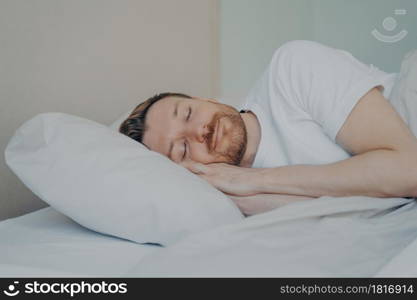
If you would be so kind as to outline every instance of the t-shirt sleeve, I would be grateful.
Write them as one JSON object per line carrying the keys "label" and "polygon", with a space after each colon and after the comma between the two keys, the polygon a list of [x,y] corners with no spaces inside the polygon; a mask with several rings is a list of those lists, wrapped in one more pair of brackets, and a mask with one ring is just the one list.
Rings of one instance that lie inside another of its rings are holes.
{"label": "t-shirt sleeve", "polygon": [[337,134],[358,100],[370,90],[375,87],[382,87],[383,80],[378,72],[374,72],[374,68],[366,65],[357,60],[348,52],[328,47],[312,41],[292,41],[279,48],[274,55],[270,67],[269,74],[274,83],[274,88],[281,94],[284,101],[293,106],[297,106],[322,127],[324,131],[334,142]]}

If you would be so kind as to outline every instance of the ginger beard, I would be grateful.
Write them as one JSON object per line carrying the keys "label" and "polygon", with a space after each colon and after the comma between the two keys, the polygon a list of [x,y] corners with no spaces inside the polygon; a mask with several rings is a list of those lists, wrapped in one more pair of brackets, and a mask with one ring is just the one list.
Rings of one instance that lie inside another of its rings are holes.
{"label": "ginger beard", "polygon": [[[247,142],[247,134],[244,122],[239,113],[233,108],[227,105],[221,104],[225,108],[223,111],[215,113],[212,120],[208,126],[209,132],[206,137],[207,148],[210,154],[216,158],[215,162],[219,162],[235,165],[239,165],[245,153]],[[216,141],[212,140],[216,138],[215,132],[218,121],[219,125],[218,131],[222,130],[222,136],[218,146],[216,144],[216,149],[212,149],[215,142]],[[226,140],[227,140],[227,145],[226,149],[221,149]]]}

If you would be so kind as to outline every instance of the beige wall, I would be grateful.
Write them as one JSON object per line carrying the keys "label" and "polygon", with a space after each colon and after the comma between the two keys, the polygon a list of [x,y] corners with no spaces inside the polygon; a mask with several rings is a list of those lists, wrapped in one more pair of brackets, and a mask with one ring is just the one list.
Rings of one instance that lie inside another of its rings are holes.
{"label": "beige wall", "polygon": [[[217,68],[217,1],[211,0],[38,0],[0,0],[0,149],[3,154],[8,140],[24,121],[41,112],[58,111],[77,115],[108,124],[142,100],[157,92],[175,91],[211,97],[218,95]],[[37,209],[45,205],[28,190],[7,167],[2,156],[0,163],[0,220]]]}

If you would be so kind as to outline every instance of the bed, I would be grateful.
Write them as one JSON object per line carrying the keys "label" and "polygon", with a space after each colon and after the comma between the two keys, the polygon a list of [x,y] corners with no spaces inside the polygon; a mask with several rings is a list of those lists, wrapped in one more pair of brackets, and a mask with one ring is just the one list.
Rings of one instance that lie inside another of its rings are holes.
{"label": "bed", "polygon": [[147,254],[161,248],[156,245],[141,245],[121,239],[100,234],[85,228],[79,225],[67,217],[50,207],[49,207],[18,217],[0,222],[0,277],[51,277],[61,276],[66,277],[81,276],[96,277],[121,276],[129,270],[132,265],[136,264]]}
{"label": "bed", "polygon": [[218,277],[413,277],[417,276],[417,262],[414,257],[417,250],[417,203],[414,199],[396,198],[345,197],[341,198],[322,197],[313,201],[304,201],[287,205],[275,210],[246,218],[240,222],[193,234],[167,247],[149,244],[140,244],[94,232],[79,225],[50,207],[16,218],[0,222],[0,277]]}

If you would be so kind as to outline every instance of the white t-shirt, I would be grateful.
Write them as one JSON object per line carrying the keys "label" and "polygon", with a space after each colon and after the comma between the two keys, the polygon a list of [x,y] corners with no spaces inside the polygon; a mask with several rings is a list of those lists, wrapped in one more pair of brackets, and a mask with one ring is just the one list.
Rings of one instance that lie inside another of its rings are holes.
{"label": "white t-shirt", "polygon": [[349,158],[351,155],[335,142],[336,135],[351,111],[360,98],[374,87],[382,87],[384,96],[388,99],[397,74],[388,74],[358,61],[348,52],[328,47],[312,41],[291,41],[276,50],[269,65],[264,73],[251,90],[241,108],[252,111],[258,118],[261,128],[261,140],[252,167],[274,167],[297,164],[325,164]]}

